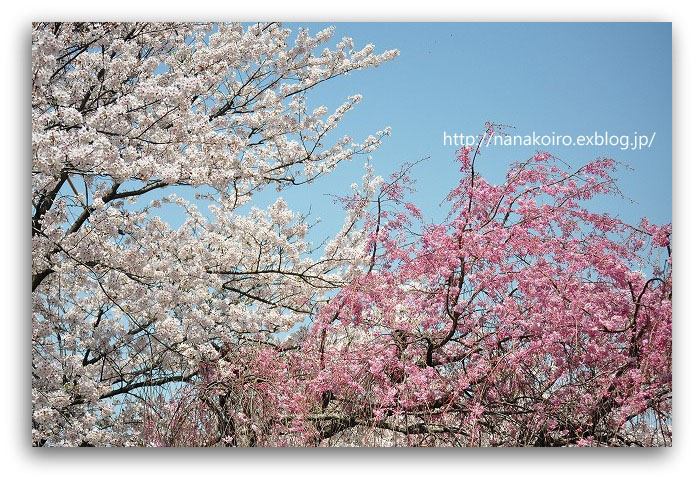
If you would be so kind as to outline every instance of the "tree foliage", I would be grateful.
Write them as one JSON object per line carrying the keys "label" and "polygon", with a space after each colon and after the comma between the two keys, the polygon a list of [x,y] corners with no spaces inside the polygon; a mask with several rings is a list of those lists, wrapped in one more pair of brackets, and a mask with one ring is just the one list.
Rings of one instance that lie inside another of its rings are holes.
{"label": "tree foliage", "polygon": [[[318,248],[307,241],[308,222],[279,198],[265,211],[252,205],[253,196],[266,188],[298,188],[331,171],[339,162],[377,149],[388,128],[358,143],[335,132],[341,120],[361,99],[357,94],[334,110],[307,107],[307,96],[319,83],[393,59],[397,50],[376,54],[371,44],[358,51],[347,37],[329,49],[332,28],[312,35],[301,29],[295,37],[279,24],[36,23],[32,35],[32,353],[33,443],[40,446],[113,445],[140,446],[452,445],[471,446],[663,445],[671,443],[671,226],[631,225],[584,208],[590,198],[615,192],[613,160],[600,158],[573,172],[545,152],[511,166],[503,185],[490,185],[475,169],[478,148],[460,151],[461,183],[446,197],[452,211],[443,223],[427,224],[406,197],[414,185],[409,164],[385,181],[370,171],[342,202],[347,220],[336,236]],[[181,210],[186,220],[176,229],[156,215],[167,202]],[[186,189],[209,202],[211,215],[201,214],[191,196],[174,194],[171,188]]]}

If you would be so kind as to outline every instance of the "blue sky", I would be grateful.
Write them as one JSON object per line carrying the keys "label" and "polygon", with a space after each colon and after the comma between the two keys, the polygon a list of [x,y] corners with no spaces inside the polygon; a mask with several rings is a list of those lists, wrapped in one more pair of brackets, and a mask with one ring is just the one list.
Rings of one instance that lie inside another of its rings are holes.
{"label": "blue sky", "polygon": [[[431,157],[414,169],[418,192],[411,198],[423,209],[427,220],[440,221],[445,210],[437,206],[458,180],[454,146],[443,145],[443,133],[480,134],[486,120],[513,126],[511,134],[591,135],[596,132],[618,135],[655,135],[651,148],[628,150],[607,146],[554,146],[543,148],[575,167],[599,156],[609,156],[626,164],[633,170],[619,170],[619,186],[627,198],[610,197],[594,201],[592,207],[634,223],[645,215],[654,223],[671,222],[672,134],[671,23],[336,23],[335,42],[344,36],[353,37],[357,49],[372,42],[378,51],[399,48],[400,56],[378,68],[358,72],[322,84],[309,95],[309,108],[324,104],[332,110],[352,94],[361,93],[364,100],[344,120],[336,133],[359,140],[389,125],[393,133],[372,156],[376,172],[386,177],[404,162]],[[360,182],[366,157],[357,157],[313,185],[292,188],[282,194],[293,209],[305,211],[312,206],[312,216],[323,218],[312,238],[319,239],[332,235],[344,221],[340,208],[326,194],[347,194],[351,182]],[[510,162],[527,159],[540,147],[490,146],[476,164],[490,181],[500,183]],[[273,190],[255,197],[254,205],[265,206],[279,195]],[[294,30],[301,26],[314,33],[330,24],[320,23],[285,24]]]}

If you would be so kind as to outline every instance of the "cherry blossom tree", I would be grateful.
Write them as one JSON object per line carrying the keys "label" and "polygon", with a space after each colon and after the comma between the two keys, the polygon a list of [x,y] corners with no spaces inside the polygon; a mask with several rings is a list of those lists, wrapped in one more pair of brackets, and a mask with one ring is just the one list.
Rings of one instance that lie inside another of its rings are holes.
{"label": "cherry blossom tree", "polygon": [[[265,211],[252,206],[247,215],[240,212],[264,188],[283,189],[312,182],[342,161],[374,150],[389,132],[388,128],[358,143],[336,131],[342,119],[362,98],[354,94],[331,112],[326,105],[310,110],[306,102],[313,87],[342,75],[380,65],[398,55],[396,49],[377,54],[371,44],[356,51],[351,38],[343,38],[332,48],[327,46],[334,30],[330,27],[312,36],[303,28],[294,36],[279,24],[36,23],[32,33],[32,144],[33,442],[37,445],[141,445],[147,408],[203,376],[202,369],[228,351],[271,343],[275,332],[286,331],[312,314],[329,293],[342,285],[362,254],[364,240],[354,221],[361,215],[359,207],[348,213],[345,227],[320,252],[306,241],[308,222],[289,209],[281,197]],[[156,214],[165,202],[180,208],[187,220],[174,229]],[[212,219],[198,211],[192,196],[173,194],[171,186],[186,187],[211,203]]]}
{"label": "cherry blossom tree", "polygon": [[[407,195],[415,186],[410,163],[384,181],[370,170],[342,201],[347,216],[342,229],[319,250],[307,241],[308,220],[290,210],[281,197],[267,209],[243,209],[260,190],[308,183],[350,157],[375,150],[387,129],[355,145],[348,137],[326,145],[341,118],[360,100],[355,96],[329,116],[326,107],[308,111],[305,100],[314,85],[351,71],[379,65],[398,53],[375,54],[371,46],[355,52],[349,38],[317,54],[332,31],[311,35],[301,30],[290,48],[290,32],[276,24],[237,25],[145,24],[36,24],[33,33],[33,232],[33,440],[36,445],[227,446],[587,446],[671,445],[671,225],[657,226],[645,220],[634,226],[586,207],[593,197],[617,194],[614,161],[601,157],[576,170],[544,152],[511,166],[502,185],[489,184],[476,169],[479,147],[459,151],[460,182],[446,197],[451,209],[443,223],[426,223]],[[174,229],[156,215],[162,203],[172,203],[185,213],[185,223]],[[191,190],[210,202],[211,217],[200,213],[191,198],[170,193],[172,185]]]}
{"label": "cherry blossom tree", "polygon": [[[511,166],[502,185],[490,185],[474,168],[479,149],[463,148],[458,157],[462,175],[458,186],[449,193],[450,215],[444,224],[412,226],[422,218],[417,207],[404,201],[411,184],[408,165],[380,187],[377,196],[357,195],[348,204],[370,202],[375,208],[366,218],[369,264],[320,313],[304,348],[316,358],[308,366],[317,405],[323,399],[322,409],[304,407],[314,439],[326,438],[339,443],[454,446],[650,446],[671,444],[671,224],[656,227],[645,219],[636,227],[610,216],[589,211],[583,206],[596,195],[619,194],[612,176],[616,162],[602,157],[576,170],[563,170],[549,153],[538,153],[526,161]],[[342,440],[338,434],[348,429],[354,437]],[[493,135],[493,125],[488,124],[487,135]]]}

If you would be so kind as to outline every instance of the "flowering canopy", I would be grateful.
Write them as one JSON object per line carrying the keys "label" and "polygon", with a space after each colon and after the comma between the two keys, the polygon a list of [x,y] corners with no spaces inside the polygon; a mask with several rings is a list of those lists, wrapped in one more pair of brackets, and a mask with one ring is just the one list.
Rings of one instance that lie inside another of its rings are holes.
{"label": "flowering canopy", "polygon": [[[646,221],[635,227],[582,207],[593,196],[612,193],[614,161],[601,158],[573,172],[559,169],[557,160],[544,152],[511,167],[503,186],[490,185],[475,170],[476,148],[460,151],[461,182],[447,197],[452,212],[442,224],[426,224],[406,196],[413,186],[408,165],[385,182],[370,171],[343,201],[347,218],[341,230],[318,250],[307,241],[308,222],[279,198],[265,210],[250,205],[254,194],[270,186],[280,190],[307,183],[331,171],[339,162],[376,149],[388,128],[358,143],[334,133],[343,116],[361,99],[354,95],[330,114],[326,106],[309,111],[306,98],[319,83],[393,59],[397,50],[376,54],[371,45],[357,51],[349,38],[328,49],[331,28],[312,36],[301,29],[292,44],[289,31],[278,24],[42,24],[34,24],[32,39],[32,143],[33,441],[35,445],[230,445],[234,446],[333,445],[658,445],[671,443],[671,225],[655,226]],[[172,185],[193,190],[210,202],[211,217],[199,212],[194,201],[171,193]],[[156,215],[166,202],[186,213],[184,223],[175,229]]]}

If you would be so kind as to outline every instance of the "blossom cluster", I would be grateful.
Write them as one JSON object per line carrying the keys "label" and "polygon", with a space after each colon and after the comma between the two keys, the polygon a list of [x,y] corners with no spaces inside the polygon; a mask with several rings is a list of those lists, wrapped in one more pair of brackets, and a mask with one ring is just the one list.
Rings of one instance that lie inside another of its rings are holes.
{"label": "blossom cluster", "polygon": [[[202,363],[217,363],[218,372],[226,366],[222,353],[231,346],[272,342],[280,334],[308,320],[332,291],[344,285],[353,266],[359,264],[364,240],[358,227],[349,223],[321,254],[306,239],[309,223],[279,199],[266,210],[248,206],[254,195],[267,188],[283,189],[311,182],[341,162],[374,151],[389,132],[387,127],[357,143],[339,131],[342,120],[361,101],[361,95],[349,95],[343,104],[307,109],[307,99],[316,85],[355,71],[376,67],[398,55],[396,49],[378,53],[372,44],[358,50],[348,37],[331,47],[332,27],[312,35],[304,28],[295,33],[274,22],[250,24],[148,23],[35,23],[32,30],[32,148],[33,440],[36,445],[124,445],[144,443],[141,433],[148,407],[161,400],[164,392],[200,379]],[[174,227],[160,217],[166,209],[177,209],[186,221]],[[200,212],[193,196],[210,201],[209,214]]]}

